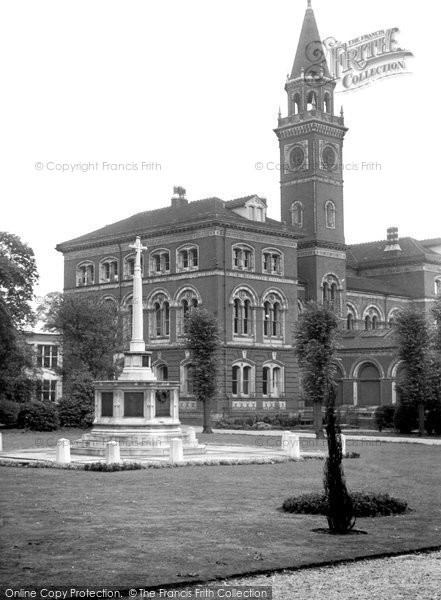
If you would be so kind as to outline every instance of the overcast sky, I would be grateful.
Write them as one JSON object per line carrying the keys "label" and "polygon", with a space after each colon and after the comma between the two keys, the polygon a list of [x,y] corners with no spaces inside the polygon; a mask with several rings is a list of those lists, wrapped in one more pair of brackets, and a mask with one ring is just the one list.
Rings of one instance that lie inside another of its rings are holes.
{"label": "overcast sky", "polygon": [[[256,163],[278,163],[278,145],[274,132],[279,106],[286,115],[285,78],[291,70],[307,0],[186,0],[74,0],[17,0],[1,4],[0,38],[2,91],[1,164],[1,229],[17,234],[35,250],[41,279],[38,295],[62,288],[62,256],[54,250],[56,244],[136,213],[169,204],[173,185],[185,186],[190,201],[216,195],[225,200],[253,193],[267,197],[272,218],[280,218],[278,170],[269,168],[257,170]],[[376,170],[345,171],[345,211],[347,243],[384,239],[387,226],[398,225],[401,235],[419,238],[441,237],[441,213],[438,174],[440,166],[439,9],[435,1],[371,0],[365,3],[348,0],[312,0],[321,38],[332,36],[344,42],[380,29],[399,27],[398,44],[416,55],[407,63],[411,74],[384,80],[356,92],[336,95],[336,108],[343,104],[348,131],[344,149],[344,163],[378,162]],[[63,173],[55,170],[54,163],[98,163],[98,169]],[[138,170],[105,170],[103,163],[137,163]]]}

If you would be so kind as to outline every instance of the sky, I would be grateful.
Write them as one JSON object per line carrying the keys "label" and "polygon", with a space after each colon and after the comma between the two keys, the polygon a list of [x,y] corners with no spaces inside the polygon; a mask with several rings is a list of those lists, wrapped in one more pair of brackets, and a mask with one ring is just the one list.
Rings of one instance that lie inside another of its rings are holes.
{"label": "sky", "polygon": [[[1,4],[0,15],[0,70],[2,81],[0,155],[0,230],[17,234],[35,250],[40,278],[37,295],[63,289],[63,260],[55,245],[134,214],[169,204],[174,185],[186,187],[189,201],[214,196],[227,200],[254,193],[268,198],[269,216],[280,219],[280,204],[277,139],[274,133],[279,107],[286,116],[285,80],[292,67],[307,0],[186,0],[17,0]],[[385,238],[387,226],[399,226],[400,236],[423,238],[441,237],[441,212],[439,196],[440,118],[437,70],[440,8],[434,0],[419,3],[399,0],[371,0],[367,2],[312,0],[322,40],[330,36],[344,42],[381,29],[398,27],[398,44],[415,55],[407,61],[408,75],[391,77],[354,92],[335,94],[336,113],[343,104],[347,132],[344,148],[344,164],[359,164],[358,170],[345,169],[345,223],[347,244]],[[370,171],[360,165],[372,162],[377,166]],[[60,165],[80,165],[58,170]]]}

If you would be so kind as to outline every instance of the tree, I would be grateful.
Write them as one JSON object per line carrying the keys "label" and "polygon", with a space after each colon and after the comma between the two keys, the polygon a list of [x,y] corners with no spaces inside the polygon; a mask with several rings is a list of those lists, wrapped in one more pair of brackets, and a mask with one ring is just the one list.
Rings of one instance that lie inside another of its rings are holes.
{"label": "tree", "polygon": [[338,325],[338,321],[334,311],[330,308],[312,302],[307,304],[305,310],[300,314],[295,334],[296,342],[296,353],[302,374],[303,387],[306,397],[313,404],[314,426],[317,437],[323,437],[323,427],[322,406],[327,403],[329,391],[334,383],[335,369],[333,365],[336,349],[336,340]]}
{"label": "tree", "polygon": [[432,434],[441,435],[441,297],[439,297],[432,308],[432,314],[434,325],[432,329],[431,344],[431,355],[429,373],[429,386],[430,390],[429,399],[426,406],[427,410],[425,427],[428,434]]}
{"label": "tree", "polygon": [[203,433],[213,433],[211,426],[211,403],[216,391],[217,359],[217,353],[220,347],[220,336],[217,321],[213,315],[205,309],[195,308],[189,314],[186,320],[186,343],[192,352],[193,384],[194,393],[197,400],[203,403]]}
{"label": "tree", "polygon": [[33,298],[33,289],[38,280],[38,276],[34,252],[29,246],[22,242],[18,236],[5,232],[0,232],[0,296],[11,319],[15,329],[22,329],[25,325],[33,322],[33,312],[30,303]]}
{"label": "tree", "polygon": [[52,293],[47,296],[38,310],[39,315],[44,317],[46,329],[60,333],[62,345],[63,359],[62,373],[64,379],[68,381],[71,373],[77,374],[81,372],[88,373],[94,379],[114,379],[115,373],[114,354],[121,350],[119,315],[116,306],[110,302],[103,302],[100,298],[90,294],[70,294]]}
{"label": "tree", "polygon": [[324,476],[324,487],[328,503],[327,518],[330,531],[339,534],[346,534],[352,529],[355,523],[355,516],[352,500],[347,490],[342,464],[342,454],[341,431],[335,413],[336,386],[333,382],[330,386],[327,398],[326,417],[326,426],[328,450],[328,456],[325,463]]}
{"label": "tree", "polygon": [[425,428],[425,406],[430,394],[429,377],[430,339],[427,321],[424,312],[413,306],[409,306],[401,311],[397,317],[396,327],[399,343],[398,355],[404,366],[404,376],[402,380],[396,387],[400,395],[400,406],[397,410],[411,414],[412,408],[417,406],[419,434],[423,436]]}

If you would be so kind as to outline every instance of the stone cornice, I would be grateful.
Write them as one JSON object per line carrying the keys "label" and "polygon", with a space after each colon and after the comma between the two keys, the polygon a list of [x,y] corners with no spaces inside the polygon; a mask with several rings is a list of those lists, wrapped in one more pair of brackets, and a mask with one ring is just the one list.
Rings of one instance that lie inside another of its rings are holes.
{"label": "stone cornice", "polygon": [[300,135],[306,135],[311,133],[315,133],[339,139],[343,139],[348,129],[345,127],[334,124],[326,123],[316,119],[311,119],[310,121],[297,123],[298,124],[290,124],[274,129],[275,132],[279,140],[285,139],[291,137],[297,137]]}
{"label": "stone cornice", "polygon": [[346,253],[347,249],[346,245],[338,242],[319,240],[306,240],[298,242],[298,247],[299,251],[311,248],[326,249],[334,250],[339,251]]}

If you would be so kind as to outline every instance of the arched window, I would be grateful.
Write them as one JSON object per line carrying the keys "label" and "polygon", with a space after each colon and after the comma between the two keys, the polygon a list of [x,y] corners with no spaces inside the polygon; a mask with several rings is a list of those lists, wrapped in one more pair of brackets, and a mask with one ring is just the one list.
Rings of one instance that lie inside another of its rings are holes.
{"label": "arched window", "polygon": [[349,331],[354,330],[354,318],[352,314],[350,313],[348,313],[347,318],[347,330]]}
{"label": "arched window", "polygon": [[158,380],[163,381],[168,381],[168,368],[167,364],[163,363],[158,363],[154,365],[155,373],[156,376]]}
{"label": "arched window", "polygon": [[278,295],[271,293],[265,298],[263,306],[264,308],[264,320],[263,324],[264,334],[264,338],[283,340],[284,334],[284,316],[283,303],[281,299]]}
{"label": "arched window", "polygon": [[181,336],[185,335],[185,326],[186,320],[190,313],[193,309],[198,307],[200,300],[197,293],[194,289],[185,289],[180,292],[177,296],[176,300],[176,304],[178,308],[176,315],[177,321],[177,335]]}
{"label": "arched window", "polygon": [[185,246],[187,247],[182,247],[177,250],[177,271],[186,271],[197,270],[199,267],[199,259],[198,250],[197,246]]}
{"label": "arched window", "polygon": [[325,276],[322,281],[322,295],[323,303],[340,312],[342,307],[341,308],[341,303],[342,287],[338,278],[334,274],[330,273]]}
{"label": "arched window", "polygon": [[365,331],[373,329],[372,328],[372,320],[370,316],[368,314],[365,318],[364,323],[365,321]]}
{"label": "arched window", "polygon": [[326,227],[331,229],[335,229],[336,225],[336,209],[335,205],[333,201],[329,200],[330,201],[327,201],[325,206],[326,216]]}
{"label": "arched window", "polygon": [[162,293],[157,293],[152,299],[149,307],[151,316],[151,325],[150,329],[151,339],[169,337],[170,333],[170,303],[168,298]]}
{"label": "arched window", "polygon": [[263,251],[262,271],[265,273],[280,275],[284,274],[283,273],[283,254],[279,250],[273,249],[269,249]]}
{"label": "arched window", "polygon": [[[127,255],[124,259],[124,279],[129,279],[133,278],[134,274],[135,260],[135,254],[130,254],[132,255]],[[144,277],[144,264],[143,255],[141,255],[141,276]]]}
{"label": "arched window", "polygon": [[241,270],[250,271],[254,270],[254,251],[251,247],[243,245],[235,245],[232,249],[233,257],[232,268]]}
{"label": "arched window", "polygon": [[254,395],[255,383],[255,369],[251,364],[240,362],[232,366],[232,396],[242,396],[248,397]]}
{"label": "arched window", "polygon": [[107,258],[102,260],[100,264],[100,283],[106,283],[118,281],[118,263],[117,259],[113,258]]}
{"label": "arched window", "polygon": [[276,364],[271,363],[263,366],[262,375],[262,395],[270,397],[279,397],[283,396],[284,390],[284,368]]}
{"label": "arched window", "polygon": [[234,292],[232,304],[233,314],[233,337],[245,336],[249,337],[253,336],[254,330],[255,308],[255,300],[249,291],[241,289]]}
{"label": "arched window", "polygon": [[308,93],[307,100],[307,109],[308,111],[317,109],[317,96],[315,91],[311,91]]}
{"label": "arched window", "polygon": [[299,201],[297,201],[292,204],[291,210],[292,216],[292,225],[295,227],[302,228],[303,226],[303,204]]}
{"label": "arched window", "polygon": [[372,318],[372,330],[374,330],[378,329],[378,318],[375,314]]}
{"label": "arched window", "polygon": [[298,93],[293,96],[292,107],[292,113],[295,114],[295,115],[300,113],[301,102],[300,93],[299,95]]}
{"label": "arched window", "polygon": [[190,361],[186,363],[181,365],[181,377],[180,388],[181,386],[180,392],[182,396],[192,396],[194,393],[194,373],[193,366]]}
{"label": "arched window", "polygon": [[162,249],[153,252],[150,257],[150,271],[152,275],[159,275],[171,272],[170,271],[170,251]]}
{"label": "arched window", "polygon": [[324,98],[324,112],[327,113],[331,113],[331,98],[329,93],[325,93]]}
{"label": "arched window", "polygon": [[366,331],[379,329],[384,319],[379,309],[376,306],[372,305],[365,309],[363,314],[364,322]]}
{"label": "arched window", "polygon": [[441,277],[437,277],[435,280],[435,294],[437,295],[441,295]]}
{"label": "arched window", "polygon": [[85,262],[78,265],[76,271],[76,276],[77,286],[80,287],[89,285],[93,285],[95,282],[95,273],[94,264],[90,262]]}
{"label": "arched window", "polygon": [[387,322],[390,329],[394,328],[395,327],[397,318],[400,312],[400,308],[393,308],[393,309],[389,311]]}

